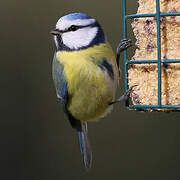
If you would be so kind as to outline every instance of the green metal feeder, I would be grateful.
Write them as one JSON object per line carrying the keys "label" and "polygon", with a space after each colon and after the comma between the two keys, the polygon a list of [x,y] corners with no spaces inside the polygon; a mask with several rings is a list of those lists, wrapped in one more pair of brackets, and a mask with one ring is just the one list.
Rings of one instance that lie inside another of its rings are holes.
{"label": "green metal feeder", "polygon": [[134,60],[132,61],[128,60],[127,55],[127,50],[125,50],[123,55],[124,61],[124,73],[125,89],[125,93],[128,89],[128,73],[129,65],[132,64],[147,64],[151,63],[153,64],[157,64],[158,70],[158,104],[156,105],[131,105],[129,100],[126,101],[126,108],[130,110],[145,111],[149,111],[161,109],[172,110],[170,109],[177,111],[175,110],[180,110],[180,105],[162,105],[162,99],[161,95],[162,89],[162,63],[180,63],[180,59],[163,59],[162,61],[161,54],[161,36],[160,19],[161,17],[170,16],[180,16],[180,13],[160,13],[160,4],[159,0],[156,0],[156,13],[152,14],[135,14],[127,15],[126,10],[126,0],[123,0],[123,37],[124,39],[128,39],[127,34],[127,21],[130,19],[139,18],[152,17],[156,17],[157,25],[157,52],[158,50],[157,55],[158,53],[157,59],[151,60]]}

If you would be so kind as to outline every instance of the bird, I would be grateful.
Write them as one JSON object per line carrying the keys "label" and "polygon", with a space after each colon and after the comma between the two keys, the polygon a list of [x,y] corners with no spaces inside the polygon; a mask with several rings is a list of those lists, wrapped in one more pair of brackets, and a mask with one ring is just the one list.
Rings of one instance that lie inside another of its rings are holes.
{"label": "bird", "polygon": [[80,147],[80,150],[85,168],[88,169],[92,167],[92,150],[89,141],[87,123],[96,121],[106,116],[112,110],[115,99],[116,90],[119,82],[119,65],[118,60],[120,52],[130,46],[131,41],[123,39],[117,49],[117,54],[116,57],[99,22],[94,18],[82,13],[71,13],[61,17],[57,22],[55,28],[51,32],[54,38],[56,48],[53,59],[52,66],[52,74],[57,96],[64,111],[73,129],[77,130]]}

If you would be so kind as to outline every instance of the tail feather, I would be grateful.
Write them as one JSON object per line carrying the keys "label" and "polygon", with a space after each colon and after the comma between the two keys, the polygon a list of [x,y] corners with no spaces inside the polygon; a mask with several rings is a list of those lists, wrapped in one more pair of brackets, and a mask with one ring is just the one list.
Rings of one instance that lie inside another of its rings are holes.
{"label": "tail feather", "polygon": [[87,169],[91,168],[92,162],[92,153],[90,145],[88,138],[87,123],[81,123],[82,128],[78,132],[79,141],[81,154],[83,159],[83,162],[86,168]]}

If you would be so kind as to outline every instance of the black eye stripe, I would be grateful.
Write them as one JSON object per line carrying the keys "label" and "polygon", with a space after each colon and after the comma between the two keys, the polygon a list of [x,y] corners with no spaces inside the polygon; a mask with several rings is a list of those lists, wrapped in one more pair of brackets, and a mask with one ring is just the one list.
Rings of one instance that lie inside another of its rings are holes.
{"label": "black eye stripe", "polygon": [[73,25],[69,27],[68,30],[69,31],[75,31],[79,29],[81,27]]}
{"label": "black eye stripe", "polygon": [[81,28],[84,28],[81,26],[77,26],[73,25],[71,26],[67,29],[66,30],[62,30],[62,33],[70,32],[71,31],[75,31]]}
{"label": "black eye stripe", "polygon": [[64,30],[63,33],[73,31],[77,31],[75,30],[81,29],[87,27],[91,27],[93,25],[91,24],[87,25],[83,25],[85,26],[79,25],[80,26],[75,25],[71,25],[68,29]]}
{"label": "black eye stripe", "polygon": [[[72,25],[68,28],[65,30],[60,30],[62,34],[63,33],[70,32],[71,31],[75,31],[82,28],[89,27],[95,27],[96,25],[96,23],[92,23],[94,24],[82,25]],[[73,30],[73,28],[74,28],[74,29]]]}

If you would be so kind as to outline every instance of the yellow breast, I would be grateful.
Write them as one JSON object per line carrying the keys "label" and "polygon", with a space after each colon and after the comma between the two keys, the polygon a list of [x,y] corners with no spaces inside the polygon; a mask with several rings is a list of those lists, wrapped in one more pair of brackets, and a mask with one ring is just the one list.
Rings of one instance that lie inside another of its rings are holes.
{"label": "yellow breast", "polygon": [[[108,44],[103,44],[101,45],[90,48],[83,50],[70,52],[62,51],[57,53],[57,59],[64,67],[65,74],[68,84],[68,91],[69,95],[68,106],[67,104],[68,109],[75,118],[82,121],[96,120],[105,115],[109,107],[108,103],[114,99],[115,91],[118,79],[118,69],[115,61],[115,57],[111,48]],[[115,77],[114,81],[111,79],[99,68],[97,64],[101,62],[105,58],[112,63],[115,73]]]}

